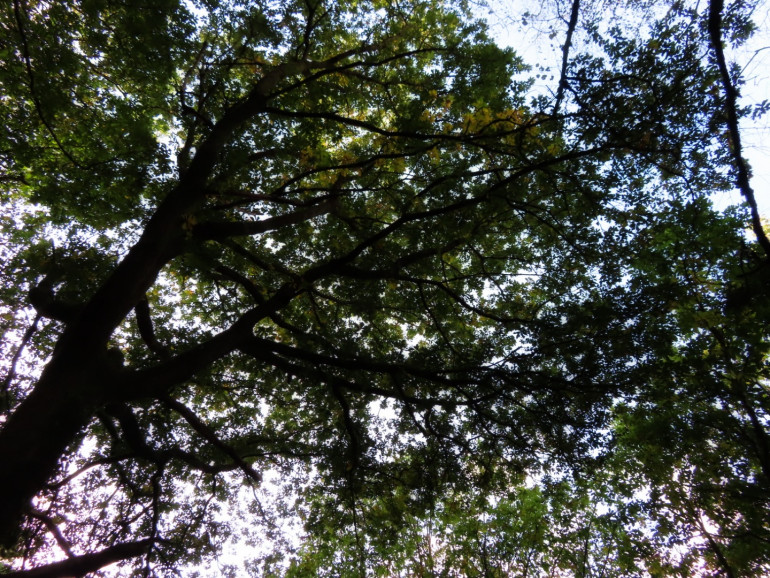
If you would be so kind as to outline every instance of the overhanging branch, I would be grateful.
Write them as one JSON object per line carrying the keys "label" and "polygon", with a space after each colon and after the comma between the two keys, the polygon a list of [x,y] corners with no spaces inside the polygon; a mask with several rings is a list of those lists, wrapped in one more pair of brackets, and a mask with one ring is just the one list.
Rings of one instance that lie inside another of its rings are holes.
{"label": "overhanging branch", "polygon": [[200,240],[221,240],[238,236],[249,236],[298,224],[320,215],[332,212],[336,205],[336,199],[329,199],[316,205],[302,210],[257,221],[217,222],[207,222],[196,225],[193,229],[193,236]]}
{"label": "overhanging branch", "polygon": [[94,572],[108,565],[145,554],[153,543],[152,539],[145,539],[134,542],[119,544],[95,553],[81,555],[62,561],[49,564],[28,570],[12,572],[8,574],[3,574],[4,578],[70,578],[78,576],[83,576],[89,573]]}
{"label": "overhanging branch", "polygon": [[150,350],[162,358],[168,358],[169,352],[167,348],[158,340],[154,330],[154,326],[152,321],[149,303],[146,297],[138,302],[134,309],[138,329],[141,337]]}
{"label": "overhanging branch", "polygon": [[245,313],[227,329],[207,340],[151,368],[135,371],[123,371],[116,376],[116,390],[121,392],[115,396],[116,401],[126,401],[145,398],[163,399],[171,386],[184,382],[212,363],[229,355],[251,336],[253,327],[258,321],[275,313],[292,300],[300,291],[294,283],[287,283],[275,292],[273,296],[254,308]]}
{"label": "overhanging branch", "polygon": [[749,170],[746,162],[742,154],[742,147],[737,110],[737,102],[738,92],[732,82],[726,62],[722,44],[722,13],[724,6],[724,0],[709,0],[709,20],[708,25],[710,41],[715,54],[726,99],[725,110],[727,117],[726,121],[729,133],[733,165],[736,171],[736,183],[740,191],[750,208],[752,229],[766,256],[770,258],[770,240],[764,232],[754,192],[750,184]]}
{"label": "overhanging branch", "polygon": [[231,458],[249,478],[259,484],[262,480],[261,475],[257,472],[246,462],[241,457],[237,451],[219,438],[217,434],[190,409],[182,403],[167,396],[163,401],[172,409],[184,418],[187,422],[199,435],[205,439],[212,445]]}

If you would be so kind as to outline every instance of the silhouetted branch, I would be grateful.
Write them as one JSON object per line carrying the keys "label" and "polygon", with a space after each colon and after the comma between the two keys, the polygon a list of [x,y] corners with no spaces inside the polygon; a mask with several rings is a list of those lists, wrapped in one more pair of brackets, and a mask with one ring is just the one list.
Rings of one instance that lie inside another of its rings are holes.
{"label": "silhouetted branch", "polygon": [[553,115],[556,116],[564,96],[564,92],[567,86],[567,74],[569,55],[572,42],[572,38],[578,21],[579,9],[580,0],[573,0],[570,19],[565,42],[562,48],[562,64],[560,78],[555,102],[554,106]]}
{"label": "silhouetted branch", "polygon": [[122,404],[113,404],[107,407],[106,414],[118,419],[124,437],[119,437],[116,430],[107,423],[103,422],[115,441],[123,440],[135,454],[125,457],[137,457],[149,460],[161,468],[171,460],[177,460],[196,470],[210,474],[215,474],[225,471],[229,471],[239,468],[239,464],[229,463],[225,464],[204,462],[196,455],[177,447],[155,449],[147,443],[146,433],[142,430],[138,421],[128,405]]}
{"label": "silhouetted branch", "polygon": [[42,512],[33,509],[28,512],[31,517],[42,522],[53,536],[59,546],[69,558],[76,557],[75,556],[68,541],[63,536],[58,526],[52,518]]}
{"label": "silhouetted branch", "polygon": [[37,328],[41,315],[38,313],[29,328],[26,330],[21,342],[14,353],[8,372],[2,384],[0,391],[0,396],[1,397],[6,409],[10,409],[10,401],[8,398],[8,393],[12,382],[16,375],[16,367],[19,360],[24,349],[31,339]]}
{"label": "silhouetted branch", "polygon": [[193,233],[196,238],[202,240],[220,240],[236,236],[249,236],[301,223],[317,216],[328,213],[333,211],[336,204],[336,199],[329,199],[314,206],[287,214],[268,218],[263,220],[255,221],[223,222],[206,222],[194,226]]}
{"label": "silhouetted branch", "polygon": [[69,160],[77,167],[83,167],[64,146],[58,137],[53,127],[48,121],[43,113],[43,107],[37,94],[28,43],[21,14],[22,9],[20,0],[14,0],[14,14],[21,40],[21,45],[23,58],[28,79],[28,84],[33,103],[38,116],[58,148],[65,156]]}
{"label": "silhouetted branch", "polygon": [[82,309],[81,305],[76,304],[64,301],[56,297],[54,290],[54,286],[56,282],[56,275],[49,274],[38,284],[30,289],[28,294],[30,303],[40,316],[66,323],[72,322]]}
{"label": "silhouetted branch", "polygon": [[163,401],[171,408],[183,417],[194,430],[211,444],[234,460],[234,461],[247,476],[259,484],[262,480],[261,475],[257,472],[247,463],[242,458],[234,449],[220,439],[214,431],[198,417],[195,413],[182,403],[167,396]]}
{"label": "silhouetted branch", "polygon": [[711,44],[714,51],[720,73],[726,101],[725,105],[733,165],[736,171],[736,183],[740,191],[750,208],[752,229],[765,254],[770,258],[770,241],[763,229],[754,192],[750,184],[749,171],[747,164],[742,155],[742,146],[738,120],[737,107],[738,92],[732,82],[727,66],[722,44],[722,13],[724,6],[723,0],[709,0],[709,20],[708,27]]}
{"label": "silhouetted branch", "polygon": [[94,572],[108,565],[145,554],[153,542],[150,538],[134,542],[119,544],[95,553],[81,555],[62,561],[49,564],[28,570],[12,572],[4,574],[4,578],[69,578],[81,576]]}
{"label": "silhouetted branch", "polygon": [[162,358],[167,358],[169,355],[169,350],[161,343],[158,340],[155,333],[150,311],[148,299],[142,298],[136,305],[134,309],[139,333],[141,337],[150,350]]}

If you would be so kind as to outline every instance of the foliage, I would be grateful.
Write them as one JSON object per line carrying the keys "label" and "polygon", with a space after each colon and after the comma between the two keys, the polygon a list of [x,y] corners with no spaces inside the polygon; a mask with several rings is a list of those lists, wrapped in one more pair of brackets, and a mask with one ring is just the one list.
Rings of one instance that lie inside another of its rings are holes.
{"label": "foliage", "polygon": [[[737,139],[736,76],[726,77],[714,40],[739,43],[752,31],[751,5],[712,3],[704,13],[684,3],[643,5],[648,19],[638,28],[588,20],[575,0],[570,28],[589,49],[564,49],[564,67],[553,97],[533,94],[526,67],[513,51],[497,47],[463,2],[148,0],[140,7],[103,0],[14,1],[0,12],[0,104],[7,122],[0,133],[3,363],[0,528],[11,575],[82,575],[98,571],[128,575],[526,576],[757,575],[770,568],[770,441],[768,437],[768,261]],[[717,211],[710,198],[736,183],[748,206]],[[239,561],[221,556],[235,547]]]}

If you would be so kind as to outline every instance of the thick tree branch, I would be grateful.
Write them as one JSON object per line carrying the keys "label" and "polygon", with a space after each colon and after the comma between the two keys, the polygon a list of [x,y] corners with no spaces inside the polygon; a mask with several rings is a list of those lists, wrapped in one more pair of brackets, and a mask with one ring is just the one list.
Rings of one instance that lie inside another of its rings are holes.
{"label": "thick tree branch", "polygon": [[2,383],[0,390],[0,398],[6,410],[10,408],[9,390],[16,376],[16,368],[19,360],[24,350],[29,343],[37,328],[41,316],[38,312],[32,323],[25,332],[20,343],[16,349],[12,358],[8,372]]}
{"label": "thick tree branch", "polygon": [[430,398],[420,398],[406,394],[400,389],[396,392],[372,384],[366,379],[366,383],[348,380],[321,370],[315,365],[294,363],[285,357],[264,349],[256,343],[246,343],[241,347],[241,351],[246,354],[270,364],[282,370],[289,376],[295,375],[307,378],[316,383],[325,383],[349,391],[379,396],[413,404],[422,408],[430,408],[436,406],[449,410],[470,404],[463,402]]}
{"label": "thick tree branch", "polygon": [[84,576],[89,573],[94,572],[111,564],[139,556],[145,554],[153,544],[153,540],[148,539],[116,545],[95,553],[81,555],[62,561],[49,564],[28,570],[12,572],[4,574],[4,578],[70,578]]}
{"label": "thick tree branch", "polygon": [[128,400],[148,398],[162,399],[171,387],[184,382],[194,376],[197,372],[228,355],[239,348],[241,344],[252,336],[252,328],[258,321],[271,315],[282,308],[302,291],[295,282],[286,284],[276,291],[273,296],[245,313],[227,329],[207,340],[151,368],[134,371],[126,370],[115,376],[116,387],[119,391],[116,400]]}
{"label": "thick tree branch", "polygon": [[770,241],[764,231],[758,207],[753,189],[750,184],[749,168],[743,156],[737,109],[738,92],[733,83],[727,65],[722,44],[722,13],[724,6],[724,0],[710,0],[708,29],[712,48],[715,54],[725,95],[725,109],[733,162],[733,166],[736,172],[736,183],[750,209],[752,229],[758,242],[763,249],[766,256],[770,259]]}
{"label": "thick tree branch", "polygon": [[263,220],[255,221],[223,222],[206,222],[195,225],[193,229],[193,236],[199,240],[221,240],[238,236],[249,236],[298,224],[320,215],[335,211],[337,204],[336,199],[328,199],[316,205],[287,214],[268,218]]}
{"label": "thick tree branch", "polygon": [[197,182],[208,174],[225,139],[243,120],[259,108],[256,104],[231,113],[214,137],[200,148],[186,177],[162,204],[148,224],[142,237],[74,321],[64,331],[52,358],[32,392],[10,416],[0,431],[0,461],[4,466],[0,471],[0,540],[5,544],[12,544],[16,539],[20,520],[28,502],[45,484],[52,475],[65,448],[86,425],[99,406],[110,400],[120,392],[112,378],[131,372],[121,372],[117,375],[105,365],[106,343],[113,330],[142,297],[168,259],[178,252],[182,238],[181,215],[203,197],[195,194]]}
{"label": "thick tree branch", "polygon": [[562,50],[562,63],[559,84],[557,90],[553,113],[554,118],[558,113],[560,106],[564,97],[564,93],[567,86],[567,74],[569,58],[569,52],[571,47],[573,35],[577,25],[579,13],[580,0],[573,0],[566,38]]}
{"label": "thick tree branch", "polygon": [[141,337],[150,350],[162,358],[170,357],[168,348],[158,341],[155,333],[148,301],[146,297],[138,302],[134,309],[138,329]]}
{"label": "thick tree branch", "polygon": [[140,428],[139,423],[130,407],[124,404],[110,404],[104,411],[109,415],[117,419],[123,433],[123,437],[126,443],[138,456],[149,459],[159,465],[165,463],[166,458],[158,454],[147,442],[145,434]]}
{"label": "thick tree branch", "polygon": [[54,292],[55,279],[56,275],[49,274],[39,283],[35,286],[31,288],[28,294],[29,298],[29,302],[39,315],[51,319],[65,323],[69,323],[76,319],[82,308],[82,305],[67,302],[57,298]]}
{"label": "thick tree branch", "polygon": [[[276,87],[287,79],[302,72],[302,66],[295,62],[287,62],[272,69],[256,82],[247,96],[226,111],[197,150],[178,184],[164,199],[148,222],[138,241],[62,334],[52,359],[32,392],[8,419],[0,433],[0,461],[4,466],[0,473],[0,541],[8,545],[15,541],[26,504],[45,484],[55,471],[59,459],[67,446],[103,404],[138,394],[120,391],[120,387],[137,386],[133,372],[122,372],[117,376],[107,371],[103,361],[107,343],[114,330],[143,297],[163,267],[183,249],[186,235],[184,220],[204,202],[207,183],[221,151],[236,131],[257,114],[263,112]],[[206,361],[200,362],[189,355],[170,361],[158,371],[150,372],[151,384],[140,384],[136,392],[155,395],[172,384],[164,378],[186,375],[232,351],[244,331],[250,331],[248,313],[242,323],[208,345],[194,350],[203,354]],[[287,302],[297,293],[296,289],[284,288],[268,306]],[[181,361],[187,362],[193,370],[178,366]],[[113,376],[120,382],[117,390]]]}
{"label": "thick tree branch", "polygon": [[59,344],[63,347],[71,346],[80,351],[101,347],[108,339],[114,329],[143,297],[163,266],[182,250],[186,233],[184,229],[185,217],[198,208],[205,198],[206,184],[217,161],[220,152],[232,136],[243,124],[264,111],[275,87],[289,75],[297,73],[296,63],[290,62],[274,68],[257,81],[247,96],[226,111],[207,137],[200,145],[179,183],[160,204],[145,228],[142,236],[86,306],[77,321],[62,337]]}
{"label": "thick tree branch", "polygon": [[231,458],[249,478],[259,484],[262,480],[261,475],[242,459],[238,452],[229,445],[221,440],[213,430],[198,417],[195,413],[182,403],[169,397],[163,399],[165,404],[182,416],[195,431],[212,445]]}

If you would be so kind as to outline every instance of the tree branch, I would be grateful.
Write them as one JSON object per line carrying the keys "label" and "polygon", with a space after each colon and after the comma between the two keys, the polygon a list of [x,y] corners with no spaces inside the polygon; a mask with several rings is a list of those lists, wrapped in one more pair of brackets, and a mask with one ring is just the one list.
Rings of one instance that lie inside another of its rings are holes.
{"label": "tree branch", "polygon": [[2,387],[0,387],[0,398],[6,409],[10,408],[9,392],[11,384],[16,376],[16,367],[23,351],[29,343],[37,328],[41,316],[38,312],[32,323],[25,332],[21,342],[16,349],[12,358],[8,372],[2,383]]}
{"label": "tree branch", "polygon": [[67,302],[57,298],[54,292],[55,279],[59,275],[49,274],[39,283],[30,289],[28,295],[30,303],[40,316],[66,323],[72,322],[77,316],[82,308],[82,305]]}
{"label": "tree branch", "polygon": [[328,199],[316,205],[302,210],[257,221],[219,222],[206,222],[198,224],[193,227],[193,236],[200,240],[221,240],[237,236],[249,236],[301,223],[314,217],[334,211],[337,204],[337,199]]}
{"label": "tree branch", "polygon": [[[444,387],[457,389],[461,386],[475,383],[470,379],[453,379],[440,375],[463,371],[448,369],[433,371],[420,367],[406,364],[381,362],[359,357],[346,357],[339,355],[330,356],[271,341],[254,336],[239,347],[242,352],[253,357],[282,368],[288,373],[316,378],[322,376],[329,380],[340,379],[339,385],[345,389],[373,394],[391,398],[400,398],[399,394],[372,384],[362,385],[346,381],[318,369],[320,365],[353,371],[361,371],[392,375],[408,375],[425,380]],[[464,403],[409,396],[408,401],[423,406],[441,405],[451,407],[455,407]],[[300,366],[289,362],[287,358],[297,360],[304,364]]]}
{"label": "tree branch", "polygon": [[245,313],[227,329],[219,333],[210,339],[195,346],[151,368],[133,371],[126,370],[118,373],[115,377],[115,387],[120,393],[115,396],[116,401],[149,398],[162,399],[170,387],[188,380],[197,372],[214,362],[225,357],[240,347],[243,341],[251,338],[253,326],[260,320],[273,314],[287,304],[302,291],[296,285],[296,281],[282,285],[271,297]]}
{"label": "tree branch", "polygon": [[749,170],[746,162],[742,154],[742,147],[737,110],[737,102],[738,92],[732,82],[726,62],[721,39],[722,27],[722,13],[724,6],[724,0],[709,0],[709,17],[708,26],[710,41],[716,57],[726,101],[725,106],[727,117],[726,121],[729,133],[733,163],[733,167],[736,171],[736,183],[740,191],[750,208],[752,229],[766,256],[770,258],[770,240],[764,232],[754,192],[750,184]]}
{"label": "tree branch", "polygon": [[11,572],[2,576],[6,578],[69,578],[81,576],[94,572],[108,565],[145,554],[154,542],[150,538],[138,541],[116,545],[95,553],[81,555],[61,561],[28,570]]}
{"label": "tree branch", "polygon": [[361,445],[360,434],[352,416],[350,404],[345,397],[343,392],[336,382],[331,382],[330,387],[332,394],[339,404],[343,414],[343,422],[349,439],[347,471],[351,471],[357,468],[360,462]]}
{"label": "tree branch", "polygon": [[58,148],[67,159],[79,168],[84,168],[65,147],[58,137],[53,127],[48,121],[43,113],[43,108],[36,91],[34,77],[28,43],[22,20],[21,13],[22,9],[20,0],[14,0],[14,14],[21,40],[23,58],[28,78],[28,83],[30,94],[38,116]]}
{"label": "tree branch", "polygon": [[195,413],[182,403],[170,397],[165,397],[163,402],[183,417],[194,430],[212,445],[230,457],[250,479],[259,484],[262,480],[262,476],[257,472],[247,463],[242,458],[234,449],[220,439],[214,431],[198,417]]}
{"label": "tree branch", "polygon": [[329,111],[312,112],[307,110],[303,111],[296,111],[271,107],[266,107],[264,112],[287,118],[309,119],[308,118],[328,120],[342,124],[362,129],[372,133],[390,137],[412,138],[421,140],[444,139],[456,141],[465,138],[461,135],[452,135],[440,133],[434,134],[413,132],[397,131],[388,130],[371,123],[342,115]]}
{"label": "tree branch", "polygon": [[31,508],[28,513],[31,517],[42,522],[53,536],[58,545],[67,556],[68,558],[72,558],[75,556],[68,541],[64,537],[53,519],[44,513]]}
{"label": "tree branch", "polygon": [[[143,431],[130,408],[123,404],[113,404],[104,412],[118,419],[124,438],[119,437],[117,431],[109,422],[102,421],[115,441],[124,441],[134,453],[123,456],[118,456],[121,460],[131,458],[145,458],[160,467],[172,460],[177,460],[194,469],[209,474],[215,474],[225,471],[229,471],[239,468],[238,464],[229,463],[225,464],[209,463],[202,461],[194,454],[177,447],[158,449],[153,448],[148,444]],[[56,484],[57,487],[71,480],[75,476],[71,476]],[[110,463],[106,459],[99,463]]]}
{"label": "tree branch", "polygon": [[138,302],[134,309],[138,329],[141,337],[150,350],[162,358],[169,358],[169,349],[157,340],[150,312],[149,303],[146,297]]}
{"label": "tree branch", "polygon": [[562,48],[562,64],[559,83],[556,96],[553,113],[554,118],[558,114],[558,110],[563,99],[565,90],[567,86],[567,74],[569,54],[572,42],[572,38],[578,21],[580,0],[573,0],[570,19],[565,42]]}

